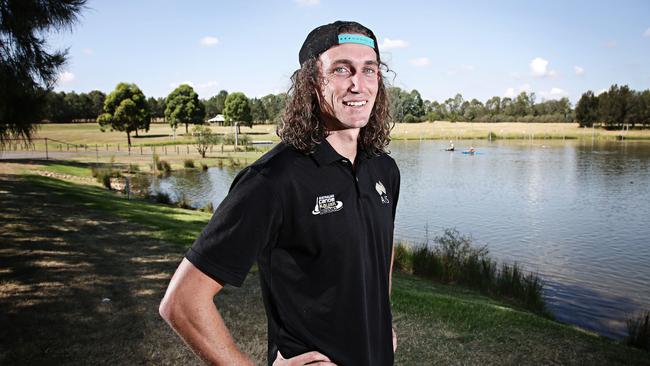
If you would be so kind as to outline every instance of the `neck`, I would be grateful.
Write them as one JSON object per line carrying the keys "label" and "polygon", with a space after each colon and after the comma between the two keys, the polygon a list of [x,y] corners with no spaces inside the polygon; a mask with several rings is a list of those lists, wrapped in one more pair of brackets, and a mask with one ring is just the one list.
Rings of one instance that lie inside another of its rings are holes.
{"label": "neck", "polygon": [[349,160],[350,162],[354,162],[356,157],[357,151],[357,143],[360,129],[346,129],[344,130],[340,130],[330,131],[326,139],[333,148],[338,153]]}

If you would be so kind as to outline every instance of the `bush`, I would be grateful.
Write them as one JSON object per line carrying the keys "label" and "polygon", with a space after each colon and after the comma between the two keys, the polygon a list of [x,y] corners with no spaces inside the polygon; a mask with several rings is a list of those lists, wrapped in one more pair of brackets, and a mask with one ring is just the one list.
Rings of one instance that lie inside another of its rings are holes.
{"label": "bush", "polygon": [[172,171],[171,166],[167,161],[159,159],[156,163],[156,168],[159,172],[163,172],[167,174],[171,172]]}
{"label": "bush", "polygon": [[113,178],[118,178],[122,176],[119,170],[114,169],[110,168],[104,168],[92,167],[91,172],[92,176],[96,178],[99,183],[102,183],[103,186],[111,190],[111,186],[110,179]]}
{"label": "bush", "polygon": [[395,246],[394,267],[399,270],[446,283],[457,283],[478,289],[488,294],[511,300],[532,311],[547,316],[551,316],[546,312],[543,296],[543,283],[537,275],[530,273],[525,275],[520,266],[516,264],[512,265],[502,264],[500,270],[497,270],[497,263],[489,257],[489,252],[486,246],[478,247],[473,247],[471,237],[461,235],[456,229],[446,229],[441,236],[433,238],[434,246],[429,245],[428,241],[417,246],[409,246],[401,242]]}
{"label": "bush", "polygon": [[202,162],[201,165],[201,167],[203,171],[207,171],[209,167],[208,166],[208,165]]}
{"label": "bush", "polygon": [[194,161],[191,159],[185,159],[184,162],[184,168],[195,168]]}
{"label": "bush", "polygon": [[214,207],[212,202],[209,202],[209,203],[199,209],[199,211],[211,213],[215,212],[214,211]]}
{"label": "bush", "polygon": [[625,340],[626,344],[631,346],[650,351],[650,311],[649,311],[635,319],[628,319],[627,321],[628,335]]}
{"label": "bush", "polygon": [[495,140],[499,137],[494,132],[490,131],[487,136],[488,140]]}
{"label": "bush", "polygon": [[171,203],[171,199],[169,195],[164,192],[157,192],[153,197],[155,202],[163,204],[169,204]]}

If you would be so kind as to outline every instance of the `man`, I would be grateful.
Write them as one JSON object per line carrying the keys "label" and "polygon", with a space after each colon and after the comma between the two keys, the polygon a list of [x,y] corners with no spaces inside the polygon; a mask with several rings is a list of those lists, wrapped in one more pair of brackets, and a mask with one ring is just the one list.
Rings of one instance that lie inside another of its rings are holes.
{"label": "man", "polygon": [[226,283],[240,287],[253,262],[257,261],[268,324],[268,365],[392,365],[396,345],[389,300],[392,265],[393,226],[400,185],[399,172],[394,160],[385,154],[389,140],[390,123],[377,40],[371,31],[358,23],[338,21],[315,29],[309,34],[299,53],[300,68],[294,74],[282,126],[277,131],[283,141],[236,177],[228,194],[175,273],[160,307],[160,314],[204,361],[217,365],[250,365],[250,359],[238,350],[214,305],[213,298]]}

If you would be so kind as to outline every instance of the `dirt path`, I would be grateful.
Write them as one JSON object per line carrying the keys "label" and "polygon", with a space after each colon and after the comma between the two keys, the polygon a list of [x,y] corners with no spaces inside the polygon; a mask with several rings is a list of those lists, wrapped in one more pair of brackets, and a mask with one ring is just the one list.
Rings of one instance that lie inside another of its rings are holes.
{"label": "dirt path", "polygon": [[[70,202],[57,192],[56,185],[38,184],[29,184],[19,175],[0,173],[0,365],[53,364],[129,364],[184,365],[201,364],[159,317],[157,309],[170,277],[184,253],[184,248],[151,238],[148,229],[102,212],[85,208],[82,202]],[[217,302],[227,323],[236,330],[233,334],[245,351],[254,354],[260,363],[266,348],[266,325],[256,275],[251,275],[241,291],[227,288]],[[259,309],[245,314],[241,309]]]}

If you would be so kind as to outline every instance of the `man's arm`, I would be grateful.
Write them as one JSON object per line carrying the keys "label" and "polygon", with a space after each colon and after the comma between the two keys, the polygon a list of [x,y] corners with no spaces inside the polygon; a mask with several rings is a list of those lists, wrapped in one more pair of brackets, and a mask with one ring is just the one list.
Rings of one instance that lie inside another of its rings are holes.
{"label": "man's arm", "polygon": [[172,277],[168,288],[159,308],[160,315],[202,360],[211,365],[255,365],[252,361],[237,348],[214,303],[214,297],[224,286],[199,270],[190,262],[185,257]]}
{"label": "man's arm", "polygon": [[[234,342],[215,305],[213,298],[224,286],[220,283],[215,281],[196,268],[191,262],[184,258],[171,280],[165,295],[159,307],[159,313],[165,320],[193,351],[200,358],[209,365],[232,365],[243,366],[254,365],[254,362],[239,350]],[[283,359],[279,354],[273,365],[300,366],[304,365],[337,366],[325,356],[318,352],[313,351],[305,353],[289,359]]]}

